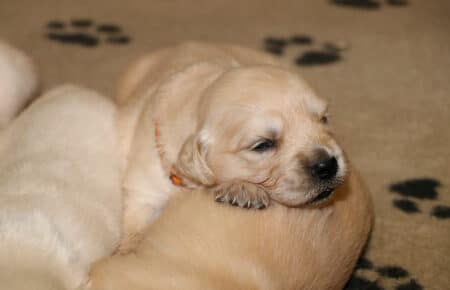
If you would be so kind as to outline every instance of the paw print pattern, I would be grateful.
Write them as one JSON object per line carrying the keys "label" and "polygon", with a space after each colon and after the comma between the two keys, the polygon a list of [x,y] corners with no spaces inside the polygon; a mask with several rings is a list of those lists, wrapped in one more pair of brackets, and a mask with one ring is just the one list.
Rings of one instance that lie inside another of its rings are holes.
{"label": "paw print pattern", "polygon": [[[344,288],[344,290],[388,290],[383,285],[384,280],[395,280],[395,290],[422,290],[424,289],[416,279],[411,278],[409,272],[400,266],[389,265],[381,266],[376,266],[372,261],[362,256],[358,261],[354,273]],[[365,277],[369,275],[378,277],[375,279],[370,279]]]}
{"label": "paw print pattern", "polygon": [[[401,198],[397,198],[393,200],[393,206],[401,210],[406,213],[411,214],[419,213],[422,211],[416,201],[425,200],[432,200],[434,201],[438,199],[438,193],[437,188],[441,186],[440,182],[434,179],[426,178],[421,178],[419,179],[413,179],[400,182],[391,185],[389,189],[392,192],[401,196]],[[430,215],[439,219],[445,219],[450,218],[450,207],[445,205],[435,205],[431,211]]]}
{"label": "paw print pattern", "polygon": [[281,56],[288,47],[296,46],[301,52],[303,47],[308,47],[308,49],[303,51],[295,60],[295,63],[299,66],[309,66],[322,65],[334,63],[342,59],[341,52],[348,48],[347,44],[343,42],[335,43],[328,42],[321,45],[317,48],[311,48],[314,44],[314,39],[308,35],[295,35],[289,38],[273,37],[267,37],[264,41],[264,49],[268,52],[275,55]]}
{"label": "paw print pattern", "polygon": [[434,207],[431,212],[431,215],[437,218],[444,219],[446,219],[450,218],[450,207],[448,206],[442,205],[438,205]]}
{"label": "paw print pattern", "polygon": [[[331,0],[330,2],[336,5],[349,7],[354,8],[371,10],[378,9],[382,6],[381,5],[380,1],[374,0]],[[385,2],[389,5],[394,6],[405,6],[409,4],[410,3],[406,0],[388,0]]]}
{"label": "paw print pattern", "polygon": [[124,34],[120,26],[113,24],[107,23],[95,25],[94,21],[89,19],[74,19],[67,23],[67,22],[56,20],[49,21],[47,24],[47,28],[48,32],[45,36],[50,40],[65,44],[79,45],[86,47],[94,47],[103,42],[115,45],[122,45],[127,44],[131,41],[130,37]]}

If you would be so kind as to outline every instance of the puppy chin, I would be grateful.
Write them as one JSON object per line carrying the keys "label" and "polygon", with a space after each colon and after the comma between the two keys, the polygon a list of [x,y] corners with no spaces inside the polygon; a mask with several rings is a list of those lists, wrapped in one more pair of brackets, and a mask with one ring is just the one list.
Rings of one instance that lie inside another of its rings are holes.
{"label": "puppy chin", "polygon": [[315,185],[311,189],[303,191],[291,191],[287,190],[282,192],[278,194],[274,193],[271,194],[271,198],[277,202],[283,205],[290,207],[315,206],[326,204],[332,199],[336,190],[344,181],[344,177],[340,177],[329,182]]}

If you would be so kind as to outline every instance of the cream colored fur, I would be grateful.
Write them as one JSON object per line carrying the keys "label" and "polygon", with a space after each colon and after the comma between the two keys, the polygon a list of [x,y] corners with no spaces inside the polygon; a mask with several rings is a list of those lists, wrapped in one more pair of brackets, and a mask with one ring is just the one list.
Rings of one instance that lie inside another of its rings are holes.
{"label": "cream colored fur", "polygon": [[[300,206],[310,202],[328,187],[336,187],[345,176],[346,164],[342,151],[332,135],[330,127],[322,121],[327,115],[327,106],[292,68],[261,52],[230,45],[211,45],[199,43],[188,43],[155,52],[143,57],[128,70],[118,89],[119,117],[118,122],[126,170],[124,182],[125,193],[123,238],[119,252],[125,253],[133,249],[138,242],[147,225],[156,219],[175,188],[169,180],[169,175],[174,172],[183,182],[185,188],[208,190],[212,194],[210,198],[244,207],[263,207],[274,201],[290,206]],[[322,149],[337,159],[339,170],[334,184],[324,185],[313,181],[307,168],[314,160],[317,149]],[[250,149],[267,138],[277,142],[277,147],[260,154]]]}
{"label": "cream colored fur", "polygon": [[271,290],[275,289],[292,290],[336,290],[341,289],[349,277],[368,235],[371,226],[372,212],[369,194],[356,173],[352,172],[347,182],[336,192],[334,201],[323,209],[311,208],[289,208],[275,204],[263,211],[249,211],[212,202],[209,194],[202,192],[182,192],[170,201],[160,217],[148,230],[142,243],[133,254],[113,256],[95,265],[91,277],[91,289],[96,290],[196,290],[200,289],[217,290]]}
{"label": "cream colored fur", "polygon": [[4,130],[0,134],[0,288],[9,290],[50,289],[76,289],[85,283],[91,263],[111,253],[117,245],[120,234],[121,200],[120,189],[120,176],[116,130],[114,124],[115,107],[112,102],[92,91],[74,86],[63,86],[46,93],[26,110]]}
{"label": "cream colored fur", "polygon": [[0,129],[6,126],[29,101],[35,96],[38,85],[38,79],[35,67],[31,59],[22,52],[6,43],[0,41]]}

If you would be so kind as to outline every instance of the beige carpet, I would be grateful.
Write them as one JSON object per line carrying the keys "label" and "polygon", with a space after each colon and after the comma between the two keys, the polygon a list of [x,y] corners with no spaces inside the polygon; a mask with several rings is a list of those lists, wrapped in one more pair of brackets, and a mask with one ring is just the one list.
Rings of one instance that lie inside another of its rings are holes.
{"label": "beige carpet", "polygon": [[260,49],[266,49],[293,63],[297,63],[300,71],[324,97],[331,101],[332,123],[354,163],[364,174],[373,193],[377,218],[370,245],[347,289],[390,289],[403,290],[430,289],[441,290],[450,289],[450,188],[450,1],[446,0],[339,0],[291,1],[249,0],[235,1],[201,0],[193,1],[171,0],[76,0],[0,0],[0,37],[25,50],[34,57],[40,67],[44,89],[66,82],[73,82],[97,89],[104,94],[112,95],[118,74],[130,60],[153,49],[190,39],[236,43]]}

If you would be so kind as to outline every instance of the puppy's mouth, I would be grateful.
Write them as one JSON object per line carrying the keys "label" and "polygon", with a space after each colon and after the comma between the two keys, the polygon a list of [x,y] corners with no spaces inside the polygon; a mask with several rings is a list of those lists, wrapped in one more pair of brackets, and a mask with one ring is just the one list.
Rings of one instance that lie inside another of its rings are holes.
{"label": "puppy's mouth", "polygon": [[326,189],[322,191],[316,196],[311,200],[307,203],[309,204],[314,205],[320,204],[326,201],[331,197],[334,192],[335,188],[333,188],[329,187],[331,188],[326,188]]}

